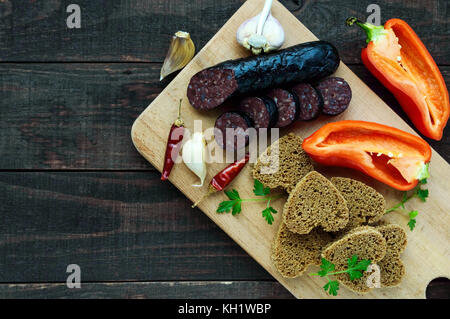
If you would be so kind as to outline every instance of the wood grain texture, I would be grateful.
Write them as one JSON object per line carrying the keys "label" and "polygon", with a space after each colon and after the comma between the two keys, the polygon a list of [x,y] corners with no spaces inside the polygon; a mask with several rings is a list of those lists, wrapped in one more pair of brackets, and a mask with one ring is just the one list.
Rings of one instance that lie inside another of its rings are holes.
{"label": "wood grain texture", "polygon": [[[236,280],[271,281],[272,277],[201,212],[190,209],[190,202],[169,183],[161,183],[156,172],[84,172],[23,172],[19,173],[0,173],[0,213],[3,217],[0,232],[0,282],[13,284],[0,284],[0,298],[76,298],[155,297],[154,288],[164,297],[176,298],[186,296],[190,293],[199,297],[208,297],[204,293],[219,298],[228,290],[216,290],[216,285],[201,282],[190,285],[175,282],[170,284],[129,282],[122,284],[112,282],[129,281],[225,280],[233,282],[233,289],[229,296],[235,298],[256,298],[260,296],[283,298],[292,295],[274,283],[235,283]],[[69,263],[78,263],[82,268],[83,289],[79,291],[67,289],[64,283],[67,276],[65,269]],[[431,282],[427,290],[427,298],[439,298],[448,296],[449,290],[448,280],[439,279]],[[91,283],[107,280],[111,283]],[[59,282],[62,284],[44,284],[47,282]],[[275,286],[276,294],[271,294]]]}
{"label": "wood grain texture", "polygon": [[[415,270],[408,272],[401,285],[393,289],[375,289],[363,297],[372,298],[424,298],[428,282],[438,276],[450,276],[450,268],[447,263],[449,256],[445,245],[436,245],[437,242],[444,243],[448,241],[448,232],[439,225],[450,223],[448,213],[450,205],[446,199],[448,195],[447,181],[450,177],[450,165],[438,154],[434,152],[431,164],[436,173],[428,185],[430,197],[426,203],[422,205],[422,210],[428,212],[421,215],[421,223],[414,233],[409,236],[409,245],[402,257],[407,268]],[[139,152],[157,168],[161,169],[164,155],[167,135],[176,110],[168,111],[167,105],[174,104],[181,97],[185,97],[187,85],[191,76],[202,69],[228,59],[240,57],[245,53],[233,40],[235,28],[247,17],[257,14],[259,8],[257,0],[249,0],[240,8],[192,61],[166,88],[140,116],[133,125],[132,134],[133,141]],[[270,273],[297,297],[329,297],[319,288],[324,284],[319,280],[314,280],[307,276],[295,279],[284,279],[275,269],[270,259],[271,244],[276,228],[268,225],[262,219],[253,217],[260,214],[263,205],[254,205],[237,218],[229,215],[218,215],[215,211],[219,202],[224,198],[224,194],[219,194],[202,202],[199,207]],[[302,137],[308,136],[326,122],[347,119],[372,121],[399,128],[409,132],[414,131],[404,122],[373,92],[342,63],[335,75],[345,78],[353,89],[353,100],[348,110],[339,116],[332,119],[323,117],[307,126],[299,124],[288,129]],[[292,36],[286,40],[285,46],[316,39],[313,34],[275,0],[272,12],[276,17],[288,24],[287,33]],[[195,189],[190,186],[195,180],[185,166],[176,166],[171,175],[171,181],[189,198],[194,202],[201,198],[206,191],[206,186],[202,189]],[[399,200],[400,193],[347,169],[321,168],[322,172],[330,176],[343,175],[360,179],[372,185],[385,196],[388,207]],[[190,108],[186,101],[183,116],[187,128],[192,129],[194,120],[201,120],[204,129],[212,126],[219,111],[202,113]],[[246,166],[233,184],[244,198],[251,196],[253,185],[249,166]],[[397,214],[388,216],[385,219],[405,226],[405,217]],[[208,172],[209,179],[225,165],[217,163],[209,165]],[[345,298],[354,298],[356,295],[344,289],[339,296]],[[275,210],[281,210],[282,204],[274,203]]]}
{"label": "wood grain texture", "polygon": [[161,182],[157,172],[22,172],[4,173],[0,175],[0,215],[2,219],[0,226],[0,282],[20,283],[31,282],[66,282],[66,266],[73,263],[80,265],[84,281],[219,280],[268,280],[272,277],[262,268],[199,210],[190,208],[190,203],[172,184]]}
{"label": "wood grain texture", "polygon": [[[96,1],[80,0],[76,2],[82,9],[82,29],[67,29],[66,22],[67,14],[65,8],[73,1],[65,0],[33,1],[12,0],[0,1],[0,61],[141,61],[162,62],[167,51],[170,36],[180,29],[191,33],[197,47],[201,48],[242,4],[244,0],[169,0],[100,0]],[[346,63],[360,63],[359,53],[365,38],[362,30],[345,27],[345,19],[352,14],[362,18],[367,17],[366,8],[373,0],[320,0],[300,0],[301,7],[293,12],[296,17],[321,39],[330,40],[337,45]],[[449,3],[445,0],[423,0],[419,1],[399,0],[385,0],[376,2],[381,8],[381,16],[383,22],[392,17],[402,18],[409,22],[427,46],[438,64],[450,65],[450,50]],[[287,6],[296,9],[292,0],[283,0]]]}
{"label": "wood grain texture", "polygon": [[200,299],[204,298],[209,299],[289,299],[294,298],[282,285],[277,282],[265,281],[240,281],[236,282],[230,281],[223,282],[217,281],[189,281],[185,282],[141,282],[109,283],[82,283],[81,289],[68,289],[65,283],[57,284],[48,283],[38,284],[0,284],[0,298],[5,299],[11,299],[18,298],[22,299],[35,298],[53,298],[100,299],[136,298],[137,299],[147,298],[154,299]]}
{"label": "wood grain texture", "polygon": [[[0,299],[7,299],[67,299],[71,298],[82,299],[109,299],[128,298],[141,299],[145,298],[156,299],[187,299],[191,298],[200,299],[204,298],[209,299],[290,299],[294,298],[279,282],[269,281],[186,281],[184,282],[124,282],[102,283],[82,283],[81,289],[68,289],[65,283],[36,283],[14,284],[0,284]],[[440,278],[432,281],[427,289],[427,299],[450,299],[450,291],[447,279]]]}
{"label": "wood grain texture", "polygon": [[[278,283],[268,282],[272,277],[203,214],[189,208],[189,201],[169,183],[160,183],[157,172],[52,172],[56,170],[155,170],[131,146],[129,132],[131,123],[160,92],[173,77],[162,83],[158,82],[159,70],[173,32],[179,29],[191,31],[198,49],[204,45],[244,1],[240,0],[169,0],[123,0],[77,1],[83,9],[83,30],[67,30],[65,7],[74,1],[57,0],[38,1],[0,0],[0,61],[120,61],[124,63],[79,64],[0,63],[0,170],[53,170],[47,173],[31,172],[0,173],[0,214],[4,217],[0,226],[0,282],[15,282],[24,284],[0,284],[0,297],[99,298],[132,297],[154,297],[156,293],[167,298],[183,298],[190,294],[204,298],[291,297]],[[339,24],[349,13],[363,18],[368,1],[299,0],[301,6],[293,13],[319,37],[337,43],[346,63],[360,63],[359,52],[364,43],[363,32]],[[448,87],[450,82],[449,53],[449,1],[431,1],[385,0],[376,2],[382,7],[382,20],[395,16],[406,19],[415,29],[440,65]],[[97,281],[152,280],[213,280],[217,282],[163,282],[85,283],[81,293],[66,288],[64,284],[47,284],[41,282],[65,281],[67,263],[80,262],[83,266],[83,280]],[[352,70],[405,120],[394,98],[360,65],[349,65]],[[427,291],[428,298],[449,298],[448,279],[431,281]],[[430,143],[448,162],[450,154],[448,127],[443,141]],[[265,280],[263,282],[221,282],[216,280]],[[293,1],[285,0],[286,7],[294,9]],[[129,61],[150,61],[156,63],[126,63]],[[328,27],[334,20],[337,28]]]}
{"label": "wood grain texture", "polygon": [[[161,64],[144,63],[92,64],[75,63],[29,64],[7,64],[0,64],[0,152],[0,170],[24,169],[117,170],[154,170],[137,152],[130,141],[129,132],[133,122],[148,104],[152,102],[164,88],[167,82],[160,83],[158,79]],[[393,96],[361,65],[351,65],[350,68],[404,120],[411,124]],[[442,140],[438,142],[427,139],[433,148],[450,161],[450,126],[447,126]],[[440,67],[446,82],[450,88],[450,67]]]}
{"label": "wood grain texture", "polygon": [[0,89],[1,104],[0,113],[0,147],[3,155],[0,161],[0,169],[127,169],[148,168],[148,164],[139,157],[133,147],[129,135],[131,125],[143,108],[161,92],[163,85],[157,79],[161,64],[1,64]]}

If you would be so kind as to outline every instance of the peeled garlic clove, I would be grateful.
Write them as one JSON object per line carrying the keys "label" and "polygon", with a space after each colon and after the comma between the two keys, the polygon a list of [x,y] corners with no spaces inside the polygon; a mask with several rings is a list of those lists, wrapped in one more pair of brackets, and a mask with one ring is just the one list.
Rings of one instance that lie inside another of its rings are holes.
{"label": "peeled garlic clove", "polygon": [[206,175],[206,165],[205,161],[206,153],[206,142],[204,138],[203,133],[199,132],[195,132],[192,136],[183,146],[182,153],[182,159],[185,164],[192,172],[198,176],[200,180],[200,184],[191,186],[199,187],[203,186]]}
{"label": "peeled garlic clove", "polygon": [[191,38],[189,33],[181,31],[177,31],[172,38],[170,46],[162,67],[160,75],[160,80],[161,80],[170,74],[185,67],[193,57],[195,53],[195,46]]}

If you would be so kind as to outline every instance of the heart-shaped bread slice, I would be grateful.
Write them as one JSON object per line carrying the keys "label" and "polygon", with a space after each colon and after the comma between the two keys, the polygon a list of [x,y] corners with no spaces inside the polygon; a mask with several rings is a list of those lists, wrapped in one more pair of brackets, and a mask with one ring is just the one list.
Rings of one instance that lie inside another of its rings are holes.
{"label": "heart-shaped bread slice", "polygon": [[347,231],[359,226],[371,224],[380,220],[384,215],[386,207],[386,203],[384,197],[373,188],[361,182],[349,178],[339,177],[332,177],[330,180],[340,192],[345,199],[349,210],[349,221],[343,231]]}
{"label": "heart-shaped bread slice", "polygon": [[349,211],[347,207],[345,199],[332,183],[320,173],[313,171],[302,178],[290,194],[283,210],[283,220],[290,231],[300,234],[307,234],[315,228],[320,226],[324,231],[331,232],[335,232],[344,228],[347,224],[349,220]]}
{"label": "heart-shaped bread slice", "polygon": [[[357,254],[358,260],[366,259],[371,261],[372,264],[377,264],[385,257],[387,249],[386,241],[380,231],[373,227],[367,226],[362,226],[353,229],[336,241],[328,245],[322,252],[322,257],[329,261],[335,265],[335,271],[342,271],[348,269],[348,260]],[[347,273],[337,274],[336,279],[351,290],[358,293],[368,293],[371,289],[367,283],[367,280],[371,273],[369,272],[364,272],[362,277],[352,280]]]}
{"label": "heart-shaped bread slice", "polygon": [[309,265],[319,265],[321,258],[320,258],[322,249],[332,240],[330,234],[318,229],[314,230],[308,234],[304,235],[297,234],[290,231],[283,222],[280,225],[272,246],[272,260],[275,266],[282,276],[288,278],[294,278],[299,276],[306,270]]}
{"label": "heart-shaped bread slice", "polygon": [[383,236],[387,245],[386,256],[377,264],[380,268],[381,286],[386,287],[394,287],[399,285],[405,274],[405,267],[400,257],[401,254],[407,246],[407,234],[400,226],[393,224],[386,225],[375,227]]}
{"label": "heart-shaped bread slice", "polygon": [[270,146],[259,156],[258,160],[255,164],[252,173],[254,178],[260,181],[267,187],[272,189],[280,187],[290,192],[295,186],[305,175],[313,170],[313,165],[310,157],[306,154],[302,148],[303,141],[300,137],[290,133],[279,139]]}

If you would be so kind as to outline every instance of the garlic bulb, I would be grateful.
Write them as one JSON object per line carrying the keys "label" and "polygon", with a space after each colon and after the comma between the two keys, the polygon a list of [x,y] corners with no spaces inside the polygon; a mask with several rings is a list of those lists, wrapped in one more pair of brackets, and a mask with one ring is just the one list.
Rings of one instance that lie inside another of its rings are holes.
{"label": "garlic bulb", "polygon": [[279,49],[284,42],[285,38],[284,30],[279,21],[270,14],[270,9],[272,4],[272,0],[266,0],[263,10],[259,15],[247,20],[238,28],[236,36],[238,43],[255,54],[259,54],[263,51],[268,52]]}
{"label": "garlic bulb", "polygon": [[170,46],[162,67],[160,75],[160,80],[161,80],[168,75],[176,71],[181,69],[187,65],[193,57],[195,53],[195,46],[191,38],[189,33],[181,31],[177,31],[172,38]]}
{"label": "garlic bulb", "polygon": [[198,176],[200,180],[200,184],[191,186],[199,187],[203,186],[204,181],[206,177],[206,164],[205,160],[206,154],[206,142],[204,138],[203,133],[199,132],[195,132],[192,136],[184,145],[182,151],[182,158],[185,164],[192,172]]}

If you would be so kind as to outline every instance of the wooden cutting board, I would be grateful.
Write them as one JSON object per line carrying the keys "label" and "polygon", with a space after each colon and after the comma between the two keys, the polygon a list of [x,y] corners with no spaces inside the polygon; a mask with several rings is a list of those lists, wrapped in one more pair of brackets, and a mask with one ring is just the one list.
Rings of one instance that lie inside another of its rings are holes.
{"label": "wooden cutting board", "polygon": [[[162,169],[167,139],[170,128],[177,115],[178,99],[183,98],[182,115],[188,129],[193,131],[193,120],[202,120],[203,130],[213,126],[216,118],[221,111],[217,110],[210,113],[200,113],[190,106],[186,94],[186,89],[191,76],[203,69],[225,60],[247,56],[248,52],[241,48],[235,41],[235,34],[238,27],[243,21],[258,14],[263,5],[263,0],[248,0],[244,4],[140,116],[135,122],[132,129],[132,140],[138,151],[158,170]],[[432,175],[427,186],[431,195],[426,203],[411,199],[406,208],[420,210],[416,228],[413,232],[408,231],[408,245],[403,255],[407,273],[399,287],[374,289],[368,294],[361,296],[355,294],[342,286],[339,292],[340,298],[424,298],[427,285],[433,278],[450,276],[449,242],[450,208],[449,184],[450,178],[450,165],[434,150],[430,166]],[[268,225],[261,215],[264,204],[256,203],[245,203],[241,214],[237,216],[215,213],[218,204],[227,198],[222,192],[211,196],[200,204],[199,208],[206,214],[294,295],[299,298],[330,298],[321,287],[326,283],[323,278],[311,277],[307,275],[318,267],[310,267],[301,278],[285,279],[275,269],[270,258],[271,244],[281,219],[281,213],[276,214],[274,225]],[[339,116],[330,118],[323,117],[311,122],[296,123],[287,130],[305,138],[327,122],[347,119],[373,121],[414,133],[412,129],[398,116],[345,65],[341,63],[336,75],[345,78],[351,86],[353,93],[353,99],[348,110]],[[285,47],[317,39],[300,21],[278,2],[274,1],[272,13],[282,24],[286,32],[286,40]],[[385,196],[388,208],[397,203],[403,194],[350,169],[326,167],[317,167],[317,170],[328,176],[345,176],[358,179],[374,187]],[[207,184],[202,188],[191,187],[197,180],[184,164],[177,164],[172,171],[170,181],[193,202],[199,199],[207,190]],[[251,165],[247,165],[231,186],[239,191],[242,198],[253,197],[253,181],[251,177]],[[398,224],[406,229],[408,218],[406,213],[393,212],[384,218],[389,221]],[[208,166],[207,182],[227,164],[214,163]],[[281,198],[272,204],[280,213],[286,198]]]}

